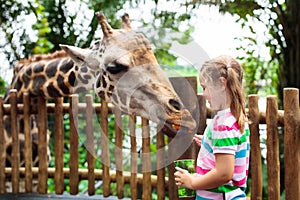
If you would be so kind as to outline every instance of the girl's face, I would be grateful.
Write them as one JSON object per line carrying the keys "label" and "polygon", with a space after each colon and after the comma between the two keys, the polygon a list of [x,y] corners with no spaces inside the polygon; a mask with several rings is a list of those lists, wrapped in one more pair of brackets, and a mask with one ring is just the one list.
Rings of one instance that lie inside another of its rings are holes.
{"label": "girl's face", "polygon": [[205,81],[205,79],[204,78],[200,78],[200,83],[203,89],[203,95],[207,100],[209,102],[210,106],[213,110],[220,110],[226,108],[227,102],[227,97],[226,93],[225,86],[222,81],[220,81],[217,83]]}

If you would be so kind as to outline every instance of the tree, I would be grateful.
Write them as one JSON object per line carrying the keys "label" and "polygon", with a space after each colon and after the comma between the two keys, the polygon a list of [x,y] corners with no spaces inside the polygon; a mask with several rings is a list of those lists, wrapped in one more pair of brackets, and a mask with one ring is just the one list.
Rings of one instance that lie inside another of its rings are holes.
{"label": "tree", "polygon": [[[131,1],[121,0],[100,0],[95,1],[93,0],[86,1],[76,0],[29,0],[24,3],[20,0],[14,0],[10,1],[0,0],[0,34],[4,35],[4,41],[0,41],[2,51],[5,55],[12,68],[17,61],[35,54],[48,53],[60,49],[59,44],[68,44],[86,48],[92,41],[101,37],[100,35],[95,35],[98,25],[94,12],[103,11],[113,28],[119,28],[121,23],[119,12],[125,7],[138,8],[146,2],[139,0]],[[183,43],[189,41],[190,34],[193,30],[189,24],[185,30],[179,30],[179,24],[190,20],[189,14],[163,10],[156,8],[152,10],[153,18],[157,23],[148,23],[140,19],[140,23],[145,33],[147,30],[154,32],[157,37],[150,37],[151,43],[155,44],[157,50],[156,54],[163,62],[168,63],[174,62],[174,58],[169,54],[168,49],[172,40],[178,40]],[[164,39],[170,32],[177,33],[177,37],[172,37],[171,40]],[[157,5],[158,1],[152,1]],[[28,17],[31,23],[28,24]]]}
{"label": "tree", "polygon": [[[283,87],[293,87],[300,88],[300,38],[300,14],[299,10],[300,6],[300,1],[290,0],[267,0],[263,1],[253,0],[239,0],[227,1],[215,0],[213,1],[205,0],[193,1],[187,4],[196,5],[205,3],[219,6],[220,12],[227,12],[233,15],[238,15],[239,17],[238,22],[242,22],[242,26],[247,26],[255,33],[252,25],[248,23],[250,21],[254,19],[263,22],[266,26],[269,32],[269,36],[265,44],[270,50],[271,59],[267,61],[267,65],[259,56],[255,56],[254,52],[250,50],[248,53],[249,57],[245,58],[245,64],[252,77],[257,80],[263,80],[272,79],[271,85],[276,88],[279,95],[279,99],[283,100]],[[257,44],[255,38],[244,38],[254,45],[263,45],[261,44]],[[256,93],[260,85],[253,85],[247,85]],[[254,77],[256,72],[258,77]],[[251,79],[252,83],[255,79]],[[266,85],[268,88],[270,85]]]}

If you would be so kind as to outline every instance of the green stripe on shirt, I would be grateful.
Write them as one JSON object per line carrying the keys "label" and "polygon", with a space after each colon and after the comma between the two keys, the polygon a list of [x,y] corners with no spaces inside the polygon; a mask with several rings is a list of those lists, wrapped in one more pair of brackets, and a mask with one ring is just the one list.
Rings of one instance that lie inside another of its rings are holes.
{"label": "green stripe on shirt", "polygon": [[235,138],[213,138],[212,141],[212,145],[215,146],[220,147],[227,146],[231,146],[238,145],[239,143],[239,138],[233,137]]}
{"label": "green stripe on shirt", "polygon": [[230,192],[236,189],[240,189],[244,191],[246,188],[235,186],[225,185],[221,185],[223,186],[216,187],[218,188],[210,189],[207,191],[218,193],[225,193]]}

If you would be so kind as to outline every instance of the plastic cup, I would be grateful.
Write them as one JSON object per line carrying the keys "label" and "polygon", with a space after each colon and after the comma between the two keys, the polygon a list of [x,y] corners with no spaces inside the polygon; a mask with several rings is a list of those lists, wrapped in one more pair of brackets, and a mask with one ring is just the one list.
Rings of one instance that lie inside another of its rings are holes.
{"label": "plastic cup", "polygon": [[[192,174],[195,173],[195,161],[192,159],[181,159],[183,160],[178,160],[174,161],[175,166],[186,170],[190,173]],[[186,188],[182,186],[178,186],[178,197],[181,198],[191,197],[195,197],[195,190],[193,190]]]}

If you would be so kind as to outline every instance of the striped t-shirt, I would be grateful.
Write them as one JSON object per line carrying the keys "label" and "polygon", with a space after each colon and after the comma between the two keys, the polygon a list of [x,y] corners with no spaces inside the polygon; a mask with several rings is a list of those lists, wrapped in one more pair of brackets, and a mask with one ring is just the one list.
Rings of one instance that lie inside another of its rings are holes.
{"label": "striped t-shirt", "polygon": [[243,134],[239,131],[237,122],[229,108],[218,112],[211,122],[209,126],[207,127],[203,136],[201,148],[198,155],[196,174],[203,175],[215,168],[215,153],[235,154],[234,174],[232,180],[225,184],[216,188],[207,190],[197,190],[196,200],[220,200],[224,199],[229,200],[242,199],[246,199],[245,191],[248,173],[250,145],[249,140],[250,131],[247,125],[245,126],[245,130]]}

